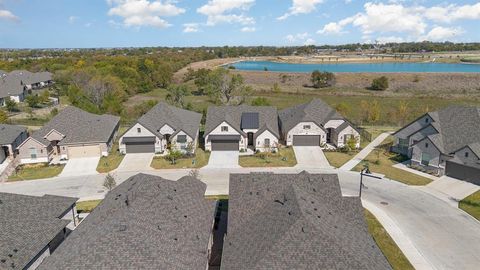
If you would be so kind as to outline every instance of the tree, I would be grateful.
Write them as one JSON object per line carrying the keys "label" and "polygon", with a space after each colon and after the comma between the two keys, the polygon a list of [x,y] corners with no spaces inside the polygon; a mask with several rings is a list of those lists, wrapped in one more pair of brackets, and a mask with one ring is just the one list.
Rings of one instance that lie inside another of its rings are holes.
{"label": "tree", "polygon": [[116,187],[116,182],[114,177],[109,173],[105,178],[103,185],[106,189],[110,191],[114,188]]}
{"label": "tree", "polygon": [[172,149],[168,152],[170,153],[166,156],[167,160],[171,161],[172,166],[173,165],[176,164],[176,160],[182,157],[183,156],[182,152],[179,151],[175,149]]}
{"label": "tree", "polygon": [[321,72],[317,70],[316,70],[312,72],[311,77],[311,81],[313,85],[314,88],[321,88],[333,86],[335,83],[335,76],[333,73],[329,72]]}
{"label": "tree", "polygon": [[358,138],[359,137],[351,136],[347,141],[347,146],[351,149],[355,149],[357,148]]}
{"label": "tree", "polygon": [[258,97],[256,98],[251,101],[251,105],[254,106],[269,106],[271,105],[268,99],[264,97]]}
{"label": "tree", "polygon": [[208,81],[207,90],[208,95],[216,102],[226,105],[236,105],[240,104],[244,102],[246,96],[252,91],[251,87],[245,85],[243,77],[239,74],[232,74],[227,70],[222,68],[218,68],[210,73]]}
{"label": "tree", "polygon": [[389,82],[387,77],[385,76],[381,76],[381,77],[373,79],[370,89],[378,91],[383,91],[389,88]]}
{"label": "tree", "polygon": [[0,109],[0,123],[7,123],[8,119],[8,115],[5,111]]}
{"label": "tree", "polygon": [[46,90],[42,92],[39,97],[39,102],[43,103],[44,104],[48,103],[50,101],[49,97],[50,99],[50,92]]}
{"label": "tree", "polygon": [[38,107],[40,99],[39,98],[37,95],[28,95],[25,99],[25,101],[30,108],[33,108]]}
{"label": "tree", "polygon": [[7,111],[11,112],[18,111],[18,107],[16,102],[9,97],[6,97],[5,100],[5,104]]}
{"label": "tree", "polygon": [[369,114],[368,121],[371,123],[379,122],[381,113],[380,112],[380,105],[378,101],[376,100],[374,100],[371,104],[369,108]]}
{"label": "tree", "polygon": [[167,89],[168,95],[167,93],[166,100],[171,105],[183,108],[185,107],[184,97],[188,95],[189,93],[188,89],[187,89],[186,85],[170,85]]}
{"label": "tree", "polygon": [[396,114],[399,121],[399,125],[402,126],[404,126],[406,122],[406,120],[408,116],[408,104],[407,102],[402,100],[403,101],[400,101],[398,105]]}

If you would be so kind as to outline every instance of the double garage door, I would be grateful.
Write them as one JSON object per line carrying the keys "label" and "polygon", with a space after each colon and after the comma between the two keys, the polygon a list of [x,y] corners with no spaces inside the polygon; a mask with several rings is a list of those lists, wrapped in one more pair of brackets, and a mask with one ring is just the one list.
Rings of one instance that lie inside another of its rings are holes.
{"label": "double garage door", "polygon": [[239,141],[237,140],[213,140],[211,141],[212,147],[212,151],[238,151],[239,149]]}
{"label": "double garage door", "polygon": [[480,168],[471,167],[456,163],[451,161],[447,161],[446,164],[445,174],[448,176],[458,179],[473,183],[473,184],[480,185]]}
{"label": "double garage door", "polygon": [[294,135],[293,138],[293,145],[296,146],[320,146],[320,135]]}
{"label": "double garage door", "polygon": [[73,146],[69,146],[68,149],[68,156],[70,159],[73,158],[97,157],[101,156],[101,152],[100,147],[97,143],[97,145]]}
{"label": "double garage door", "polygon": [[155,151],[155,137],[123,137],[123,142],[126,146],[126,153],[154,153]]}

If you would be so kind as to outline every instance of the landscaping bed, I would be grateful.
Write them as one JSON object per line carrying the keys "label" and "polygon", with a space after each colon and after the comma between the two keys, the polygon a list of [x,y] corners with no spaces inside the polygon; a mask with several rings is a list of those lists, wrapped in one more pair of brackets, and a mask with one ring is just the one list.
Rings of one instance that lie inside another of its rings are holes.
{"label": "landscaping bed", "polygon": [[57,176],[61,173],[65,165],[49,165],[46,163],[42,163],[38,164],[31,164],[19,165],[16,170],[8,179],[8,181],[15,181],[32,180],[49,178]]}
{"label": "landscaping bed", "polygon": [[125,155],[121,154],[119,151],[119,146],[118,141],[117,141],[113,143],[113,144],[111,152],[108,156],[102,156],[97,166],[97,172],[102,173],[106,173],[116,169],[119,166],[123,159]]}
{"label": "landscaping bed", "polygon": [[243,167],[294,167],[297,163],[294,151],[292,147],[280,148],[276,153],[257,153],[253,155],[247,156],[239,156],[239,165]]}
{"label": "landscaping bed", "polygon": [[197,148],[194,156],[190,157],[181,157],[176,160],[174,165],[171,160],[169,160],[167,156],[163,157],[154,157],[150,166],[155,169],[170,169],[193,168],[200,168],[208,164],[208,161],[210,156],[210,152],[205,152],[202,148]]}
{"label": "landscaping bed", "polygon": [[465,198],[461,201],[459,203],[459,208],[463,210],[480,221],[480,191],[478,191]]}
{"label": "landscaping bed", "polygon": [[404,183],[408,185],[425,185],[431,182],[432,180],[428,178],[393,167],[393,165],[405,161],[405,157],[395,153],[389,152],[388,148],[389,149],[393,141],[393,137],[389,136],[384,142],[375,149],[359,164],[352,169],[355,171],[359,171],[364,168],[364,164],[368,164],[370,171],[376,173],[383,174],[388,178],[394,180]]}
{"label": "landscaping bed", "polygon": [[393,269],[398,270],[414,269],[414,268],[387,232],[376,218],[372,213],[365,209],[364,211],[365,219],[367,223],[369,232],[372,236],[382,252],[389,262]]}

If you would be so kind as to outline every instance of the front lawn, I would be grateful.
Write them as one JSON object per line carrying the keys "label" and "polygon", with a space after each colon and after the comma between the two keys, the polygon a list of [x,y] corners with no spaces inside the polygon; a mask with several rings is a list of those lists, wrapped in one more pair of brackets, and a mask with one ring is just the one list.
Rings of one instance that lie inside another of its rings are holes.
{"label": "front lawn", "polygon": [[[177,159],[175,164],[171,164],[173,163],[165,157],[154,157],[150,166],[155,169],[169,169],[192,168],[200,168],[208,164],[208,161],[210,156],[210,152],[206,152],[200,148],[196,148],[195,155],[194,157],[183,158]],[[192,162],[195,160],[195,163]]]}
{"label": "front lawn", "polygon": [[463,210],[480,221],[480,191],[478,191],[465,198],[461,201],[459,203],[459,208]]}
{"label": "front lawn", "polygon": [[239,165],[243,167],[294,167],[297,163],[294,151],[292,147],[285,148],[281,148],[277,153],[271,153],[267,155],[264,153],[259,153],[249,156],[239,156]]}
{"label": "front lawn", "polygon": [[102,156],[97,166],[97,172],[102,173],[106,173],[116,169],[119,166],[123,159],[125,155],[121,154],[119,151],[119,145],[117,140],[113,144],[112,149],[108,156]]}
{"label": "front lawn", "polygon": [[375,149],[359,164],[353,168],[354,171],[358,171],[362,170],[365,163],[367,163],[371,172],[385,175],[387,178],[398,181],[404,183],[408,185],[425,185],[431,182],[432,180],[428,178],[393,167],[396,164],[404,161],[404,157],[395,153],[390,152],[387,150],[390,146],[393,141],[393,137],[389,136],[384,142]]}
{"label": "front lawn", "polygon": [[354,157],[358,152],[357,151],[343,152],[328,151],[324,151],[324,153],[331,166],[334,166],[335,168],[339,168]]}
{"label": "front lawn", "polygon": [[19,165],[16,172],[11,175],[8,179],[8,181],[15,181],[32,180],[49,178],[57,176],[63,171],[64,165],[49,165],[46,163],[41,163],[39,164],[31,164]]}
{"label": "front lawn", "polygon": [[414,270],[414,268],[408,260],[403,253],[380,223],[372,213],[365,209],[364,212],[365,217],[368,227],[369,232],[372,236],[380,249],[394,270],[403,270],[410,269]]}
{"label": "front lawn", "polygon": [[77,213],[88,213],[92,211],[102,200],[91,200],[87,201],[77,202],[76,205]]}

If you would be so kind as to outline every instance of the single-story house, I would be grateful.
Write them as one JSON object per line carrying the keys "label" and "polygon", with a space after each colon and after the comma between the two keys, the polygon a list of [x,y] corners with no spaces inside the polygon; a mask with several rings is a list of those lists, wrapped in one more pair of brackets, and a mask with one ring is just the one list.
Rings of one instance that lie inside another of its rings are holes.
{"label": "single-story house", "polygon": [[449,106],[449,107],[436,111],[426,113],[414,121],[410,123],[393,134],[395,141],[391,151],[410,157],[412,165],[424,167],[427,170],[432,171],[440,175],[446,174],[453,177],[473,182],[480,184],[480,108],[476,107],[460,106]]}
{"label": "single-story house", "polygon": [[202,115],[198,113],[186,110],[169,105],[163,102],[160,102],[144,115],[129,129],[122,135],[119,141],[119,149],[121,153],[162,153],[169,149],[174,149],[182,151],[194,153],[196,147],[198,143],[199,128]]}
{"label": "single-story house", "polygon": [[363,208],[359,197],[342,197],[338,176],[334,174],[311,174],[304,172],[298,174],[280,174],[266,173],[230,174],[228,222],[227,233],[224,239],[221,269],[253,270],[258,269],[280,269],[392,269],[385,257],[368,231]]}
{"label": "single-story house", "polygon": [[9,73],[0,74],[0,106],[4,106],[6,98],[10,98],[12,100],[16,102],[23,102],[25,98],[28,94],[32,94],[32,91],[44,88],[54,84],[51,72],[31,72],[24,70],[16,70]]}
{"label": "single-story house", "polygon": [[120,117],[109,115],[98,115],[87,112],[72,106],[70,106],[61,111],[44,126],[40,129],[36,131],[18,147],[20,160],[21,164],[30,163],[36,163],[49,162],[54,158],[60,160],[83,157],[99,157],[108,155],[118,131]]}
{"label": "single-story house", "polygon": [[77,225],[76,198],[45,195],[41,197],[4,193],[0,193],[0,269],[36,269],[46,257],[50,256]]}
{"label": "single-story house", "polygon": [[341,115],[334,109],[320,99],[314,99],[307,103],[294,106],[283,110],[279,112],[280,126],[283,141],[288,146],[319,146],[325,144],[330,144],[336,147],[344,147],[350,139],[356,139],[356,148],[360,147],[360,134],[356,127]]}
{"label": "single-story house", "polygon": [[239,106],[227,106],[209,107],[207,113],[205,132],[204,136],[205,140],[205,149],[211,151],[232,151],[245,150],[249,148],[255,151],[265,151],[277,149],[280,137],[278,125],[278,115],[276,107],[262,106],[253,106],[241,105]]}
{"label": "single-story house", "polygon": [[0,164],[8,157],[15,157],[17,152],[17,147],[26,140],[28,136],[27,129],[24,127],[4,124],[0,124]]}
{"label": "single-story house", "polygon": [[214,225],[216,202],[205,198],[206,184],[195,178],[188,176],[183,177],[176,181],[167,180],[157,176],[142,174],[137,174],[128,179],[107,194],[105,198],[73,232],[56,251],[40,265],[40,269],[76,269],[80,270],[105,269],[207,269],[211,246],[213,242],[212,231]]}

